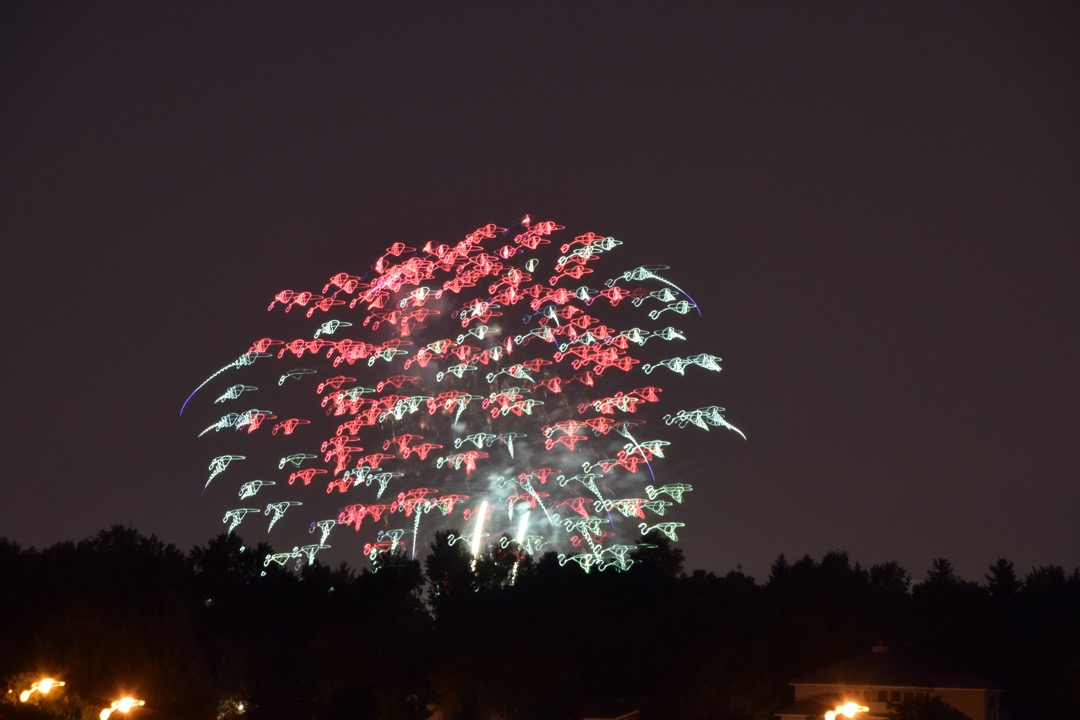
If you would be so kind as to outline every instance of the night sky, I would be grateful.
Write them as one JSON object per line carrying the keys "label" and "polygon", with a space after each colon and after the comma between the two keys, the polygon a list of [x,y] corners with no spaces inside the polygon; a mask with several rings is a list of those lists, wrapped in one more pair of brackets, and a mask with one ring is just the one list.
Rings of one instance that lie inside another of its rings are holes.
{"label": "night sky", "polygon": [[361,273],[392,243],[455,242],[481,224],[511,224],[524,214],[622,239],[618,265],[662,263],[703,309],[688,330],[724,363],[724,372],[702,379],[701,391],[748,435],[683,430],[677,452],[693,492],[680,516],[688,569],[743,570],[763,581],[775,556],[844,550],[865,566],[896,559],[921,580],[934,557],[950,558],[962,577],[979,581],[993,561],[1005,556],[1023,573],[1039,564],[1080,565],[1080,280],[1080,8],[1074,3],[644,3],[4,3],[0,13],[0,230],[4,251],[0,536],[38,548],[123,523],[187,550],[224,530],[222,497],[201,496],[209,454],[195,436],[204,424],[177,413],[201,380],[265,335],[284,335],[264,309],[279,289],[320,287],[335,271]]}

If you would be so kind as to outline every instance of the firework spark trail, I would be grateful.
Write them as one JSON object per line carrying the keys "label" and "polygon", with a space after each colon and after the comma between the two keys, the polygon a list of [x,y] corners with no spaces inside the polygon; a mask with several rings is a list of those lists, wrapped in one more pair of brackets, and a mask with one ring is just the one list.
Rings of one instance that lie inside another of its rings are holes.
{"label": "firework spark trail", "polygon": [[195,388],[182,405],[179,415],[182,415],[188,404],[195,394],[209,383],[215,378],[228,370],[247,366],[252,364],[260,357],[268,357],[268,354],[260,352],[249,352],[242,355],[232,362],[224,366],[216,371],[204,380],[200,385]]}
{"label": "firework spark trail", "polygon": [[[247,371],[257,358],[275,357],[277,364],[267,374],[279,395],[258,400],[271,408],[228,413],[199,433],[241,446],[273,434],[277,482],[241,477],[241,498],[261,490],[274,496],[266,510],[272,528],[290,508],[346,494],[333,519],[304,522],[322,530],[319,543],[272,558],[313,558],[339,524],[361,532],[365,517],[377,525],[377,541],[364,546],[369,558],[410,545],[415,556],[422,515],[439,509],[442,526],[462,528],[475,556],[485,544],[510,540],[530,554],[550,549],[585,568],[629,567],[628,553],[639,534],[655,530],[673,537],[676,523],[653,521],[692,489],[683,483],[660,486],[653,465],[670,450],[667,439],[639,440],[631,430],[654,420],[647,428],[721,427],[741,433],[721,416],[719,406],[658,414],[661,388],[641,381],[660,366],[684,377],[691,367],[718,372],[720,358],[707,354],[662,358],[665,343],[687,341],[683,330],[672,327],[641,328],[627,322],[680,316],[700,308],[683,289],[656,273],[667,266],[644,266],[611,274],[600,289],[572,284],[599,274],[621,242],[587,232],[560,246],[562,256],[550,258],[551,235],[563,228],[552,222],[530,223],[526,217],[513,231],[487,224],[453,245],[429,243],[418,249],[394,242],[365,274],[334,274],[320,292],[281,290],[269,305],[310,324],[305,338],[256,340],[242,356],[209,376],[188,399],[228,370]],[[210,406],[231,402],[258,385],[232,383]],[[211,465],[211,480],[240,455],[220,454]],[[227,514],[231,532],[250,508]],[[305,367],[280,367],[295,359]],[[514,523],[514,506],[525,508]],[[673,502],[655,499],[663,491]]]}

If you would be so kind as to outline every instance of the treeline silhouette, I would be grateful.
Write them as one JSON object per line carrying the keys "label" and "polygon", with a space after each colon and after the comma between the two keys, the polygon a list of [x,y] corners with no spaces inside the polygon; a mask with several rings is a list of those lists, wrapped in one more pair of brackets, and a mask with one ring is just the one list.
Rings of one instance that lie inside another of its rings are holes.
{"label": "treeline silhouette", "polygon": [[187,552],[119,525],[79,543],[65,542],[37,551],[0,538],[0,608],[5,625],[0,650],[0,674],[10,685],[40,672],[66,680],[67,703],[0,703],[0,718],[78,717],[96,702],[124,693],[147,699],[138,713],[150,719],[231,717],[270,718],[426,718],[439,709],[445,718],[576,718],[595,700],[626,699],[648,718],[759,719],[790,701],[790,678],[861,653],[877,642],[921,653],[955,669],[978,673],[1007,691],[1004,704],[1012,717],[1074,718],[1080,710],[1080,573],[1049,564],[1020,577],[1006,559],[992,564],[978,583],[960,579],[947,560],[937,559],[921,582],[894,561],[865,569],[841,552],[789,562],[781,555],[762,584],[736,570],[721,576],[699,570],[684,574],[682,553],[659,535],[636,552],[631,572],[583,572],[576,564],[561,565],[554,555],[521,560],[511,544],[472,561],[465,545],[437,537],[423,563],[386,556],[375,570],[312,565],[299,571],[262,563],[268,546],[246,547],[238,536],[221,535]]}

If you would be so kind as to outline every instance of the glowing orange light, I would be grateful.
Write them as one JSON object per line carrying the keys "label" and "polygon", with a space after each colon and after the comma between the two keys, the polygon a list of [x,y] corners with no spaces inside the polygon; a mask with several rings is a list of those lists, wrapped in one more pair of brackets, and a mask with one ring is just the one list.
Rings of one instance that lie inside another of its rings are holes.
{"label": "glowing orange light", "polygon": [[39,692],[44,695],[48,694],[54,687],[61,687],[65,685],[65,682],[46,677],[33,683],[29,689],[21,692],[19,698],[21,702],[27,702],[34,692]]}
{"label": "glowing orange light", "polygon": [[839,706],[833,711],[828,711],[825,715],[825,720],[834,720],[837,716],[842,715],[847,718],[852,718],[859,713],[869,712],[869,707],[858,705],[857,703],[849,701]]}
{"label": "glowing orange light", "polygon": [[119,700],[113,701],[110,707],[102,710],[99,716],[101,720],[107,720],[115,710],[126,714],[135,707],[140,707],[145,705],[145,701],[132,698],[127,695]]}

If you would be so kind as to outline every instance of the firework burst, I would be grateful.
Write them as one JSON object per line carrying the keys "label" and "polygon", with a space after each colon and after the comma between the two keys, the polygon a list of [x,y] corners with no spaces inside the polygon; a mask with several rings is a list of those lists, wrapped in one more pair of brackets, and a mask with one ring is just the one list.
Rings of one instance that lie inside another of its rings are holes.
{"label": "firework burst", "polygon": [[240,373],[207,407],[208,421],[198,435],[222,450],[210,460],[203,492],[219,493],[225,484],[243,506],[225,511],[227,531],[259,522],[276,533],[300,515],[310,534],[290,550],[267,555],[266,563],[310,562],[331,543],[353,542],[372,561],[385,552],[416,553],[419,538],[440,528],[457,528],[450,542],[466,542],[474,556],[493,544],[523,555],[555,550],[563,563],[625,569],[642,534],[657,532],[677,541],[678,507],[693,488],[682,482],[664,482],[654,466],[670,453],[674,429],[719,427],[737,432],[717,405],[665,410],[660,380],[720,369],[720,358],[710,354],[679,352],[688,342],[677,321],[700,310],[688,294],[666,278],[664,265],[601,273],[621,241],[589,232],[556,244],[561,225],[524,219],[511,230],[486,224],[455,244],[391,245],[365,273],[333,275],[319,291],[282,289],[267,308],[301,324],[304,330],[289,337],[256,339],[238,358],[211,375],[198,389]]}

